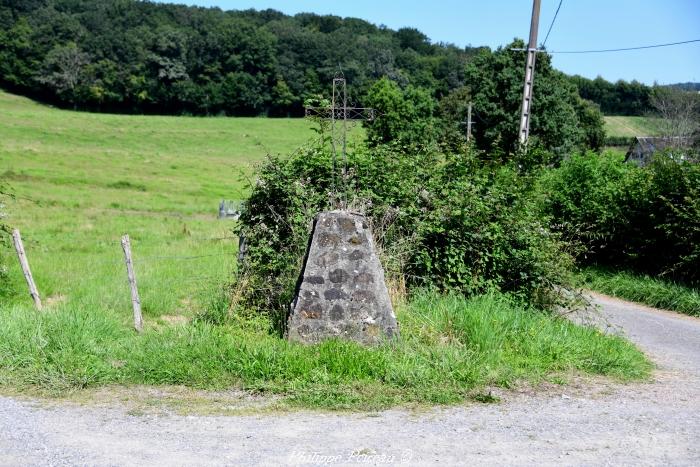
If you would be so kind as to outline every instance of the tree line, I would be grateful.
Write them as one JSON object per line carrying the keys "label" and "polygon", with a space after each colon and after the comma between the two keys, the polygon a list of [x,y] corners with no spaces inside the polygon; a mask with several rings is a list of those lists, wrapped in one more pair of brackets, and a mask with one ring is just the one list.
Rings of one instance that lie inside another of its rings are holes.
{"label": "tree line", "polygon": [[342,71],[353,91],[352,99],[358,103],[374,81],[385,76],[402,85],[410,84],[423,88],[437,98],[464,84],[465,64],[478,49],[447,44],[434,44],[421,32],[412,28],[393,30],[358,19],[302,14],[291,16],[272,10],[223,11],[217,8],[204,8],[130,0],[1,0],[0,5],[0,85],[14,92],[66,107],[101,111],[124,112],[286,116],[302,114],[304,100],[327,93],[334,74]]}
{"label": "tree line", "polygon": [[613,83],[599,76],[593,80],[577,75],[569,76],[570,81],[576,86],[581,97],[599,105],[602,112],[606,115],[629,116],[645,116],[658,111],[655,101],[658,94],[664,94],[673,90],[693,92],[700,92],[700,83],[690,82],[665,85],[657,85],[649,86],[634,80],[630,81],[620,80]]}
{"label": "tree line", "polygon": [[593,80],[578,75],[570,76],[571,82],[576,86],[581,97],[594,102],[600,106],[602,112],[606,115],[635,116],[642,116],[650,113],[653,109],[651,101],[654,91],[654,87],[648,86],[635,80],[630,81],[620,80],[614,83],[610,82],[599,76]]}
{"label": "tree line", "polygon": [[[466,64],[486,49],[433,43],[415,28],[390,29],[359,19],[305,13],[291,16],[272,10],[223,11],[217,8],[205,8],[131,0],[0,0],[0,87],[61,106],[100,111],[206,115],[246,115],[301,116],[305,101],[327,93],[332,77],[342,70],[352,88],[354,104],[362,102],[372,84],[384,76],[403,87],[409,85],[425,90],[437,100],[466,84]],[[650,100],[654,89],[636,81],[609,82],[601,77],[591,80],[577,75],[568,78],[582,98],[596,103],[605,115],[645,115],[653,109]],[[683,83],[683,89],[696,89],[699,83]]]}

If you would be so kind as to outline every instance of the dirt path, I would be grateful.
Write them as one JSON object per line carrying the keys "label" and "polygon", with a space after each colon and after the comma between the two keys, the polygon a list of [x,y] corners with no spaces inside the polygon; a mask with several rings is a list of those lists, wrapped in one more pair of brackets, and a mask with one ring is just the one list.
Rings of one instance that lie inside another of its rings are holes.
{"label": "dirt path", "polygon": [[394,410],[376,414],[342,415],[304,412],[288,414],[226,417],[218,416],[129,415],[123,408],[67,407],[50,408],[8,398],[0,398],[0,465],[208,465],[295,464],[300,465],[413,464],[559,465],[563,464],[700,465],[700,320],[654,310],[601,296],[594,297],[602,307],[603,319],[625,331],[659,366],[653,382],[621,386],[605,384],[557,387],[544,394],[508,393],[501,404],[484,405],[473,404],[421,413]]}

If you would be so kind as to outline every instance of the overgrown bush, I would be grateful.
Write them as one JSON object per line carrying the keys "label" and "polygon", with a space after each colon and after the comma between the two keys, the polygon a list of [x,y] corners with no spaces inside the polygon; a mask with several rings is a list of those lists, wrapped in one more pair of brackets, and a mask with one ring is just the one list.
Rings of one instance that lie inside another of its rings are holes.
{"label": "overgrown bush", "polygon": [[[459,152],[467,143],[467,124],[469,117],[469,104],[471,100],[471,91],[467,86],[463,86],[452,91],[440,99],[436,112],[437,118],[437,128],[438,142],[445,151],[450,152]],[[476,120],[473,113],[472,118],[472,123]]]}
{"label": "overgrown bush", "polygon": [[697,286],[700,280],[700,165],[678,160],[669,154],[658,154],[650,165],[643,167],[623,163],[622,157],[613,153],[595,154],[576,155],[563,163],[560,168],[548,172],[542,179],[543,214],[552,218],[555,229],[583,245],[583,252],[579,259],[582,263],[627,268],[644,273],[664,276]]}
{"label": "overgrown bush", "polygon": [[[556,286],[565,283],[570,259],[557,235],[551,233],[539,218],[527,180],[510,167],[484,165],[483,159],[472,154],[444,156],[433,153],[406,154],[386,145],[369,149],[360,147],[349,156],[350,166],[346,179],[348,206],[366,213],[383,254],[383,261],[389,277],[405,278],[409,287],[420,285],[472,295],[491,289],[499,289],[542,307],[551,305],[556,298]],[[244,300],[245,304],[258,310],[272,312],[279,325],[292,299],[315,214],[334,207],[332,165],[330,154],[321,147],[310,147],[290,157],[269,157],[259,169],[257,179],[240,222],[240,234],[245,236],[248,251],[241,269],[247,285]]]}
{"label": "overgrown bush", "polygon": [[606,135],[605,130],[605,122],[599,105],[591,101],[583,99],[577,99],[575,105],[577,117],[583,131],[583,137],[580,146],[597,151],[601,149],[605,142]]}

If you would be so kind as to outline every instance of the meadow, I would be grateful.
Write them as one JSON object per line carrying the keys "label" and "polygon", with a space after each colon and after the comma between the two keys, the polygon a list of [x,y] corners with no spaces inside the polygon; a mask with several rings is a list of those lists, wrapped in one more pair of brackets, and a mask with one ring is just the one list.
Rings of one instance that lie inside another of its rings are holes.
{"label": "meadow", "polygon": [[607,136],[614,137],[656,136],[660,134],[661,126],[660,119],[654,117],[634,116],[604,116],[605,123],[604,128]]}
{"label": "meadow", "polygon": [[[314,136],[309,122],[300,119],[216,118],[137,116],[79,113],[46,107],[7,93],[0,93],[0,176],[12,187],[17,199],[8,206],[10,224],[21,230],[35,279],[45,302],[106,308],[127,318],[130,299],[119,238],[126,232],[130,235],[145,318],[151,323],[162,315],[191,316],[203,307],[203,298],[231,278],[238,241],[231,235],[232,221],[217,220],[218,204],[222,199],[242,199],[254,164],[268,154],[289,153]],[[20,289],[25,287],[15,263],[12,275]],[[28,301],[24,294],[14,300],[21,305]]]}
{"label": "meadow", "polygon": [[[0,388],[63,395],[86,388],[115,384],[182,385],[207,389],[238,387],[254,392],[281,394],[286,403],[307,407],[377,409],[405,403],[455,403],[470,397],[490,402],[493,398],[482,391],[489,386],[511,387],[521,382],[564,381],[573,374],[605,375],[622,380],[645,378],[652,367],[631,343],[526,307],[496,292],[469,299],[424,292],[396,304],[402,328],[401,339],[370,349],[335,340],[314,347],[289,343],[268,332],[269,324],[261,317],[241,317],[220,326],[199,318],[228,307],[225,286],[232,282],[238,241],[232,234],[233,221],[216,219],[219,200],[245,198],[255,163],[269,154],[287,154],[315,136],[308,121],[283,119],[163,117],[92,114],[53,109],[7,93],[0,93],[0,174],[17,196],[7,207],[9,223],[22,231],[29,260],[46,307],[40,314],[33,309],[16,262],[11,262],[9,274],[18,292],[0,302]],[[119,239],[126,232],[130,235],[146,324],[142,335],[132,330],[130,297]]]}

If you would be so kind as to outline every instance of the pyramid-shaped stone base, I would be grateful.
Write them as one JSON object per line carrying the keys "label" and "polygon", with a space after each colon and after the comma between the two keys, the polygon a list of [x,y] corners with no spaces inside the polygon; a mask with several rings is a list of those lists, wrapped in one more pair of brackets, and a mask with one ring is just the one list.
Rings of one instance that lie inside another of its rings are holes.
{"label": "pyramid-shaped stone base", "polygon": [[374,247],[372,236],[363,216],[345,211],[320,212],[315,220],[312,238],[295,300],[291,303],[291,313],[288,320],[287,336],[291,340],[309,343],[316,343],[328,338],[342,338],[370,345],[398,335],[398,327],[386,286],[383,271]]}

